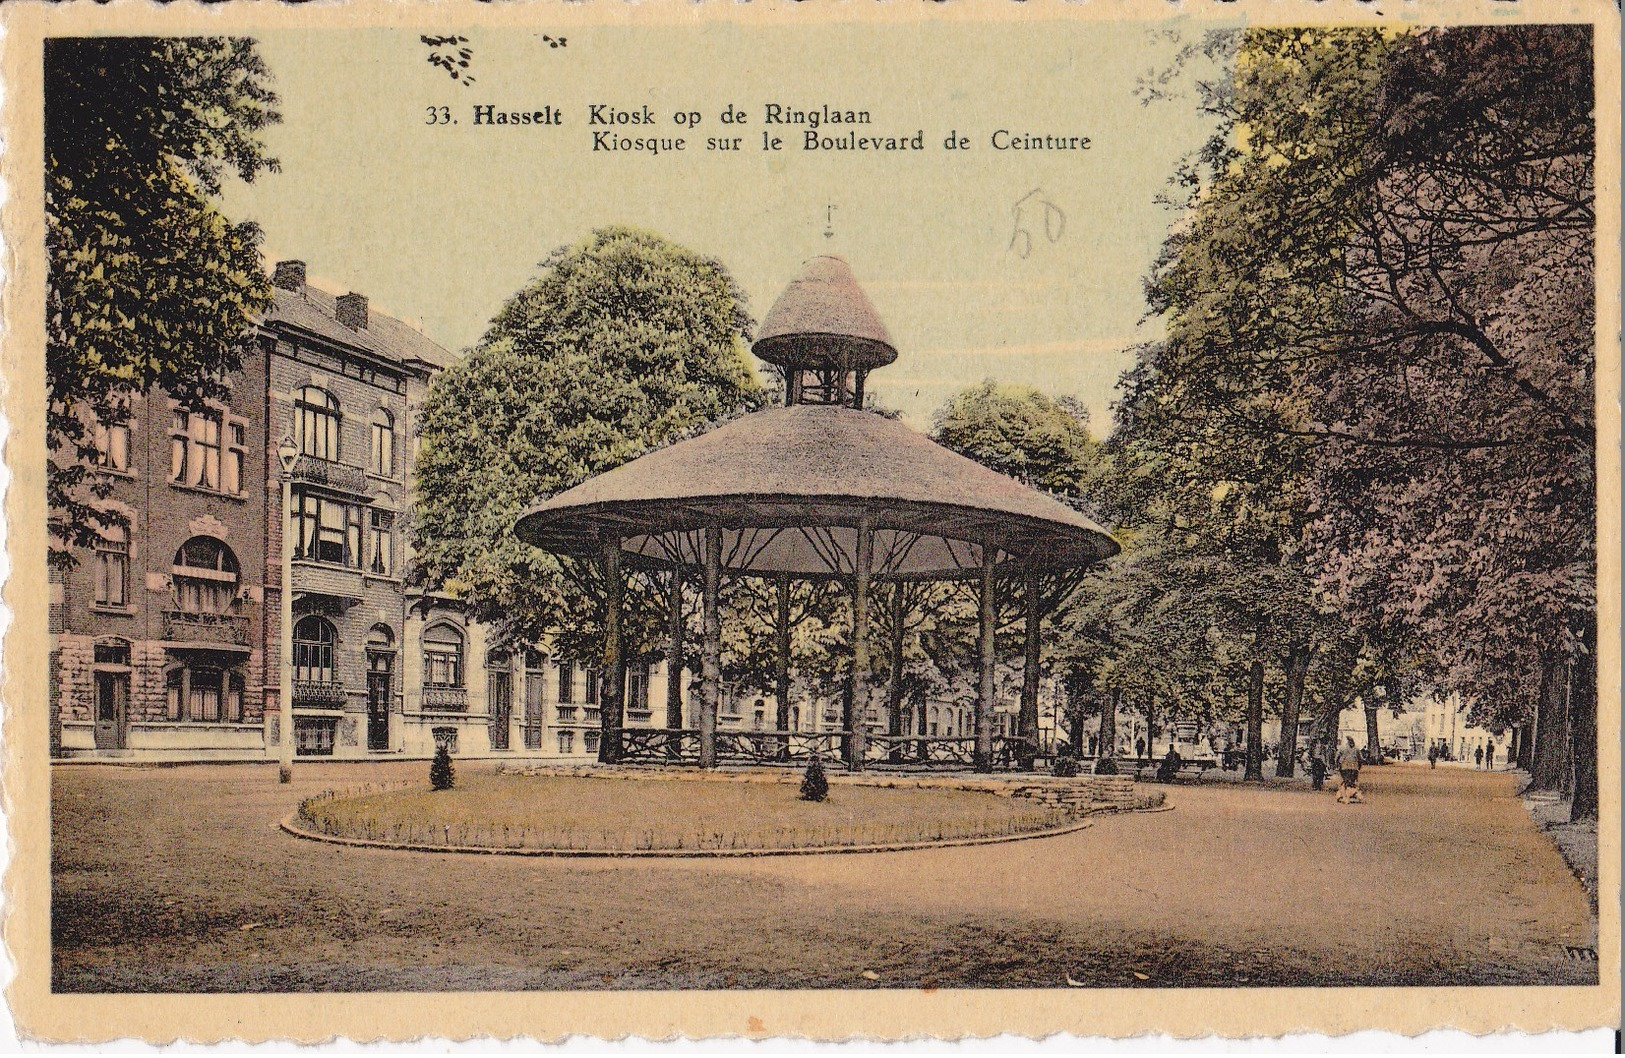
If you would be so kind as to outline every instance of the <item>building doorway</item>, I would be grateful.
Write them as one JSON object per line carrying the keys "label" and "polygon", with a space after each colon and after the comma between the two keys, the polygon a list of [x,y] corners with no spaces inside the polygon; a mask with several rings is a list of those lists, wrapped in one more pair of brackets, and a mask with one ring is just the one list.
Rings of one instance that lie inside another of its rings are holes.
{"label": "building doorway", "polygon": [[536,750],[542,747],[546,702],[545,691],[546,671],[548,662],[546,656],[533,648],[527,648],[524,655],[525,661],[524,688],[524,721],[523,734],[525,749]]}
{"label": "building doorway", "polygon": [[393,654],[388,653],[370,652],[368,656],[369,666],[368,677],[367,746],[370,751],[385,751],[389,749],[389,715],[393,692]]}
{"label": "building doorway", "polygon": [[127,722],[130,682],[129,673],[97,672],[95,676],[96,692],[96,718],[94,736],[95,748],[99,750],[125,749],[127,744]]}
{"label": "building doorway", "polygon": [[130,647],[123,639],[95,644],[93,651],[95,696],[94,745],[97,750],[120,750],[127,747],[128,715],[130,696]]}
{"label": "building doorway", "polygon": [[490,720],[489,742],[492,750],[503,751],[510,749],[510,729],[511,721],[513,680],[511,655],[504,652],[491,652],[487,658],[488,682],[488,705]]}

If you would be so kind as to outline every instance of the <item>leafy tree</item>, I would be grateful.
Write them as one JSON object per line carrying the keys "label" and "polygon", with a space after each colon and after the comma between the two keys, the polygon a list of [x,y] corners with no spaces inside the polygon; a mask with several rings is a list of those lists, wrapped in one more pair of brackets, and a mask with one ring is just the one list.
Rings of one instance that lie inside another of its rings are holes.
{"label": "leafy tree", "polygon": [[[512,527],[528,506],[651,450],[682,439],[757,406],[761,391],[746,361],[745,345],[751,326],[741,291],[722,265],[645,231],[610,226],[547,256],[537,277],[506,302],[477,347],[433,380],[423,406],[414,520],[415,582],[468,600],[473,615],[524,641],[552,634],[562,655],[591,664],[602,656],[603,574],[595,563],[559,558],[517,540]],[[623,629],[629,659],[652,659],[667,641],[669,595],[666,579],[634,572],[628,575]]]}
{"label": "leafy tree", "polygon": [[91,546],[102,530],[124,521],[96,503],[107,491],[86,469],[96,458],[96,426],[127,423],[130,397],[155,388],[191,407],[224,395],[224,377],[240,365],[240,340],[270,299],[254,224],[229,222],[212,203],[226,171],[247,182],[278,164],[264,152],[261,131],[279,119],[268,73],[252,39],[211,37],[181,38],[96,37],[46,39],[43,65],[46,244],[48,271],[46,334],[48,489],[54,564],[71,565],[70,549]]}
{"label": "leafy tree", "polygon": [[[511,531],[519,515],[534,502],[754,407],[759,390],[744,355],[751,324],[742,294],[723,266],[651,233],[613,226],[595,231],[582,242],[556,250],[541,263],[539,275],[505,303],[478,346],[433,380],[423,406],[414,530],[418,580],[463,595],[481,618],[531,637],[558,630],[566,593],[575,595],[574,609],[597,594],[570,583],[555,557],[520,542]],[[590,612],[573,614],[572,626],[597,627]],[[572,570],[579,582],[595,574]]]}

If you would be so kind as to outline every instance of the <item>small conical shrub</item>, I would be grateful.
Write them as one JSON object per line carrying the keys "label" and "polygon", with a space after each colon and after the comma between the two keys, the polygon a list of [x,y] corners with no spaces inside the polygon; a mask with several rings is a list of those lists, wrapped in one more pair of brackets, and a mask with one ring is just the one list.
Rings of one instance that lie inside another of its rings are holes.
{"label": "small conical shrub", "polygon": [[827,799],[829,788],[828,781],[819,758],[814,756],[807,766],[800,789],[800,798],[807,801],[822,802]]}
{"label": "small conical shrub", "polygon": [[444,743],[437,747],[436,753],[431,764],[429,777],[431,785],[434,790],[444,790],[452,788],[455,782],[455,775],[453,765],[448,748]]}

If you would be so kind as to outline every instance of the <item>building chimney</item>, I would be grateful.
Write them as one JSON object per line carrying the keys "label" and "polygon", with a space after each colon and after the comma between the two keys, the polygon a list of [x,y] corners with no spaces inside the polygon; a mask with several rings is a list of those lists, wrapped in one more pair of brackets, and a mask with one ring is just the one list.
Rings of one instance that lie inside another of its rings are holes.
{"label": "building chimney", "polygon": [[302,293],[306,282],[306,266],[303,261],[295,260],[284,260],[276,263],[272,281],[274,286],[281,289]]}
{"label": "building chimney", "polygon": [[368,300],[366,296],[355,292],[351,292],[338,297],[336,301],[335,317],[338,321],[354,330],[363,330],[368,328]]}

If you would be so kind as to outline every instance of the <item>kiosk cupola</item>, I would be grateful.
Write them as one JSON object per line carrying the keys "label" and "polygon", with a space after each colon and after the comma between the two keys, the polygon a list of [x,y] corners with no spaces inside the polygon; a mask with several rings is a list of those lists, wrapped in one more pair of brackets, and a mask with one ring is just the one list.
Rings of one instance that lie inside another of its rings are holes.
{"label": "kiosk cupola", "polygon": [[873,305],[858,285],[847,263],[837,256],[814,257],[769,310],[752,349],[758,358],[781,367],[786,381],[786,406],[822,404],[862,409],[866,377],[871,370],[894,362],[898,352]]}

